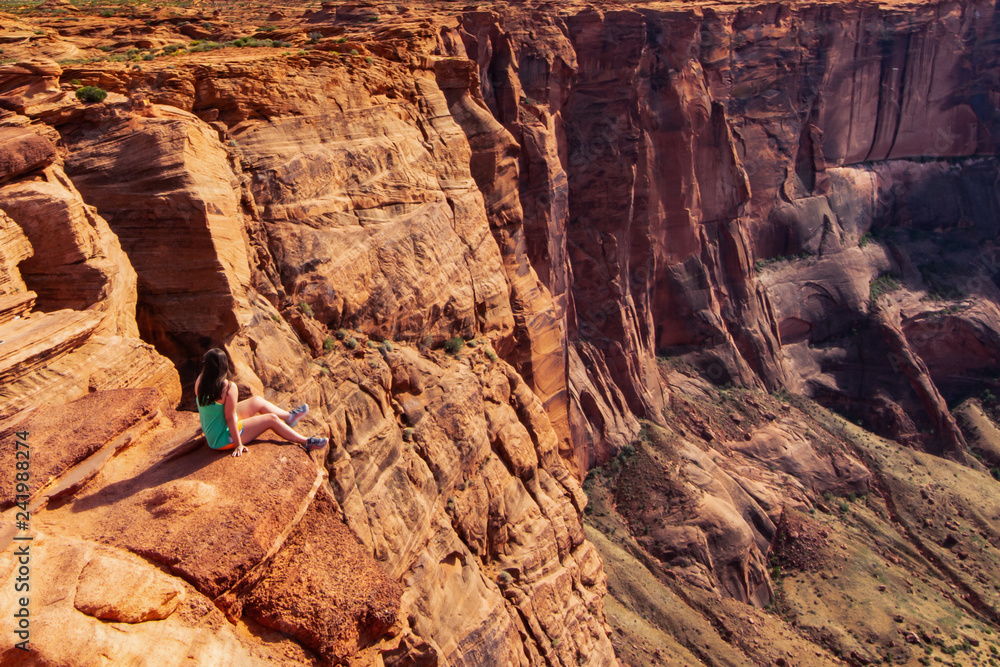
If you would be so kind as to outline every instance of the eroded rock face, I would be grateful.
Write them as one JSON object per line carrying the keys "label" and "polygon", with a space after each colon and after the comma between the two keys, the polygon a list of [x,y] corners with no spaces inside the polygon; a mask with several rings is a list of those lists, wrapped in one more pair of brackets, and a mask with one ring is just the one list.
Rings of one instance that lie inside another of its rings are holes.
{"label": "eroded rock face", "polygon": [[[875,225],[898,225],[912,214],[924,220],[956,218],[963,208],[944,187],[943,164],[908,168],[902,159],[974,156],[996,152],[987,92],[963,85],[990,66],[977,45],[991,30],[980,22],[992,6],[942,6],[920,17],[898,9],[755,7],[704,11],[639,8],[570,10],[563,12],[468,12],[456,30],[442,32],[446,46],[478,63],[481,94],[489,110],[521,144],[521,200],[527,239],[527,253],[566,310],[568,338],[586,340],[601,352],[610,381],[620,390],[629,411],[656,419],[662,403],[649,362],[655,350],[715,350],[704,365],[714,380],[807,388],[818,375],[794,346],[807,336],[813,343],[834,334],[826,328],[853,329],[866,315],[868,284],[893,265],[871,248],[858,254],[857,241]],[[571,415],[575,436],[595,432],[595,417],[618,409],[608,392],[598,401],[570,376]],[[789,281],[795,294],[771,281],[758,283],[750,266],[754,259],[801,253],[818,257]],[[920,379],[891,391],[890,403],[941,414],[940,400],[918,400]],[[601,377],[600,365],[588,362],[587,384]],[[592,448],[591,460],[607,460],[606,444]],[[946,449],[961,448],[961,441],[946,435]],[[833,403],[841,400],[816,389],[813,394]],[[941,44],[955,45],[947,54],[936,55]]]}
{"label": "eroded rock face", "polygon": [[136,315],[145,339],[175,358],[201,350],[200,337],[220,341],[230,338],[245,321],[247,287],[250,273],[233,173],[217,133],[193,116],[173,108],[151,106],[123,117],[112,114],[69,134],[74,146],[67,164],[68,173],[85,198],[96,203],[103,217],[108,220],[136,271],[144,302]]}
{"label": "eroded rock face", "polygon": [[0,188],[0,207],[20,228],[31,244],[34,254],[18,267],[26,286],[38,295],[36,303],[38,309],[48,311],[68,308],[78,310],[93,308],[107,313],[97,332],[136,338],[139,334],[136,325],[136,274],[117,237],[103,218],[88,205],[60,167],[52,166],[36,177],[22,179]]}

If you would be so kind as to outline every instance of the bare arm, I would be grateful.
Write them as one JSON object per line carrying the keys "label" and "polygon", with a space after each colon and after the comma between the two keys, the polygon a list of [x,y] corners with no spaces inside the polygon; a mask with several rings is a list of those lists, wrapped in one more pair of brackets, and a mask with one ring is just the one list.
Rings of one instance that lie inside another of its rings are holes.
{"label": "bare arm", "polygon": [[238,391],[235,383],[230,382],[227,388],[224,403],[224,415],[231,434],[232,441],[236,446],[233,452],[232,456],[237,457],[249,450],[242,444],[238,426],[238,421],[236,413],[236,405],[238,401]]}

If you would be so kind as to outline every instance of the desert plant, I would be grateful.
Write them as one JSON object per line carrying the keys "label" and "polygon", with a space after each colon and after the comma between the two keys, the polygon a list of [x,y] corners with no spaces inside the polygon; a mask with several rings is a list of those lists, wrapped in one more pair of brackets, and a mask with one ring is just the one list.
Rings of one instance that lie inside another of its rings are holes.
{"label": "desert plant", "polygon": [[492,362],[494,362],[498,360],[498,355],[491,349],[487,349],[486,351],[486,355],[488,359]]}
{"label": "desert plant", "polygon": [[309,304],[303,301],[298,304],[301,311],[306,315],[310,317],[314,317],[314,312]]}
{"label": "desert plant", "polygon": [[75,94],[78,99],[86,103],[98,103],[103,101],[107,96],[107,92],[99,87],[93,86],[85,86],[78,89]]}
{"label": "desert plant", "polygon": [[323,37],[322,33],[316,31],[308,33],[308,38],[311,43],[315,43],[319,41]]}
{"label": "desert plant", "polygon": [[465,342],[460,336],[456,336],[447,341],[444,345],[445,351],[451,354],[457,354],[461,350],[465,343]]}
{"label": "desert plant", "polygon": [[365,58],[365,62],[368,64],[372,64],[374,62],[374,58],[371,56],[366,56]]}
{"label": "desert plant", "polygon": [[407,442],[412,442],[414,429],[415,428],[409,427],[403,430],[402,435],[403,440]]}
{"label": "desert plant", "polygon": [[358,341],[353,337],[351,337],[345,341],[345,345],[351,350],[356,349],[358,345]]}
{"label": "desert plant", "polygon": [[324,339],[322,347],[324,351],[328,352],[332,350],[334,345],[334,341],[333,338],[328,336]]}
{"label": "desert plant", "polygon": [[354,56],[358,56],[359,54],[358,50],[356,49],[351,49],[350,54],[350,55]]}

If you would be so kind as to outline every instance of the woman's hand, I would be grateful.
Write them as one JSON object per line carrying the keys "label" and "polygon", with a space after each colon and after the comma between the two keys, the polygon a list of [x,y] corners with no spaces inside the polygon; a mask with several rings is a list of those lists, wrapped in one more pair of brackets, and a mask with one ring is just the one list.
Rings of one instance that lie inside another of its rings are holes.
{"label": "woman's hand", "polygon": [[237,446],[231,455],[233,457],[239,457],[244,453],[249,451],[247,447],[241,444]]}

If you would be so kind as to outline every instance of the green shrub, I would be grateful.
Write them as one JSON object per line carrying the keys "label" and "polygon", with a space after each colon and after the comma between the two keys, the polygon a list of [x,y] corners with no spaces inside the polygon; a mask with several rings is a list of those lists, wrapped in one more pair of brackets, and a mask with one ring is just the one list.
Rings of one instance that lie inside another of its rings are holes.
{"label": "green shrub", "polygon": [[369,339],[366,343],[367,347],[374,349],[378,348],[378,344],[374,341]]}
{"label": "green shrub", "polygon": [[326,337],[324,341],[322,346],[324,351],[328,352],[332,350],[334,345],[334,340],[330,337]]}
{"label": "green shrub", "polygon": [[346,339],[349,335],[346,329],[341,328],[337,330],[334,335],[337,339],[342,341]]}
{"label": "green shrub", "polygon": [[345,341],[345,345],[351,350],[356,349],[358,345],[358,342],[353,336]]}
{"label": "green shrub", "polygon": [[310,317],[314,317],[314,312],[308,303],[303,301],[298,304],[301,311],[306,315]]}
{"label": "green shrub", "polygon": [[491,362],[496,362],[498,359],[498,355],[491,349],[487,349],[486,351],[486,355]]}
{"label": "green shrub", "polygon": [[414,429],[415,428],[409,427],[403,430],[402,435],[403,440],[407,442],[412,442]]}
{"label": "green shrub", "polygon": [[86,103],[98,103],[103,101],[107,96],[107,92],[99,87],[93,86],[85,86],[76,90],[76,97],[80,100]]}
{"label": "green shrub", "polygon": [[359,54],[358,50],[356,49],[351,49],[350,54],[350,55],[354,56],[358,56]]}
{"label": "green shrub", "polygon": [[311,43],[315,43],[321,40],[324,35],[316,30],[312,32],[308,33],[308,38]]}
{"label": "green shrub", "polygon": [[870,300],[873,304],[882,296],[890,292],[900,289],[901,285],[898,279],[894,276],[890,274],[882,274],[870,283]]}
{"label": "green shrub", "polygon": [[390,352],[394,350],[394,346],[390,340],[386,339],[380,344],[379,348],[383,353]]}
{"label": "green shrub", "polygon": [[107,18],[114,16],[115,12],[111,9],[106,9],[100,12],[100,16]]}
{"label": "green shrub", "polygon": [[461,336],[456,336],[447,341],[444,346],[445,351],[451,354],[457,354],[461,350],[465,343]]}
{"label": "green shrub", "polygon": [[366,56],[365,58],[365,62],[368,64],[372,64],[374,62],[374,58],[371,56]]}
{"label": "green shrub", "polygon": [[336,43],[340,44],[348,42],[346,37],[342,37],[338,39],[337,38]]}

